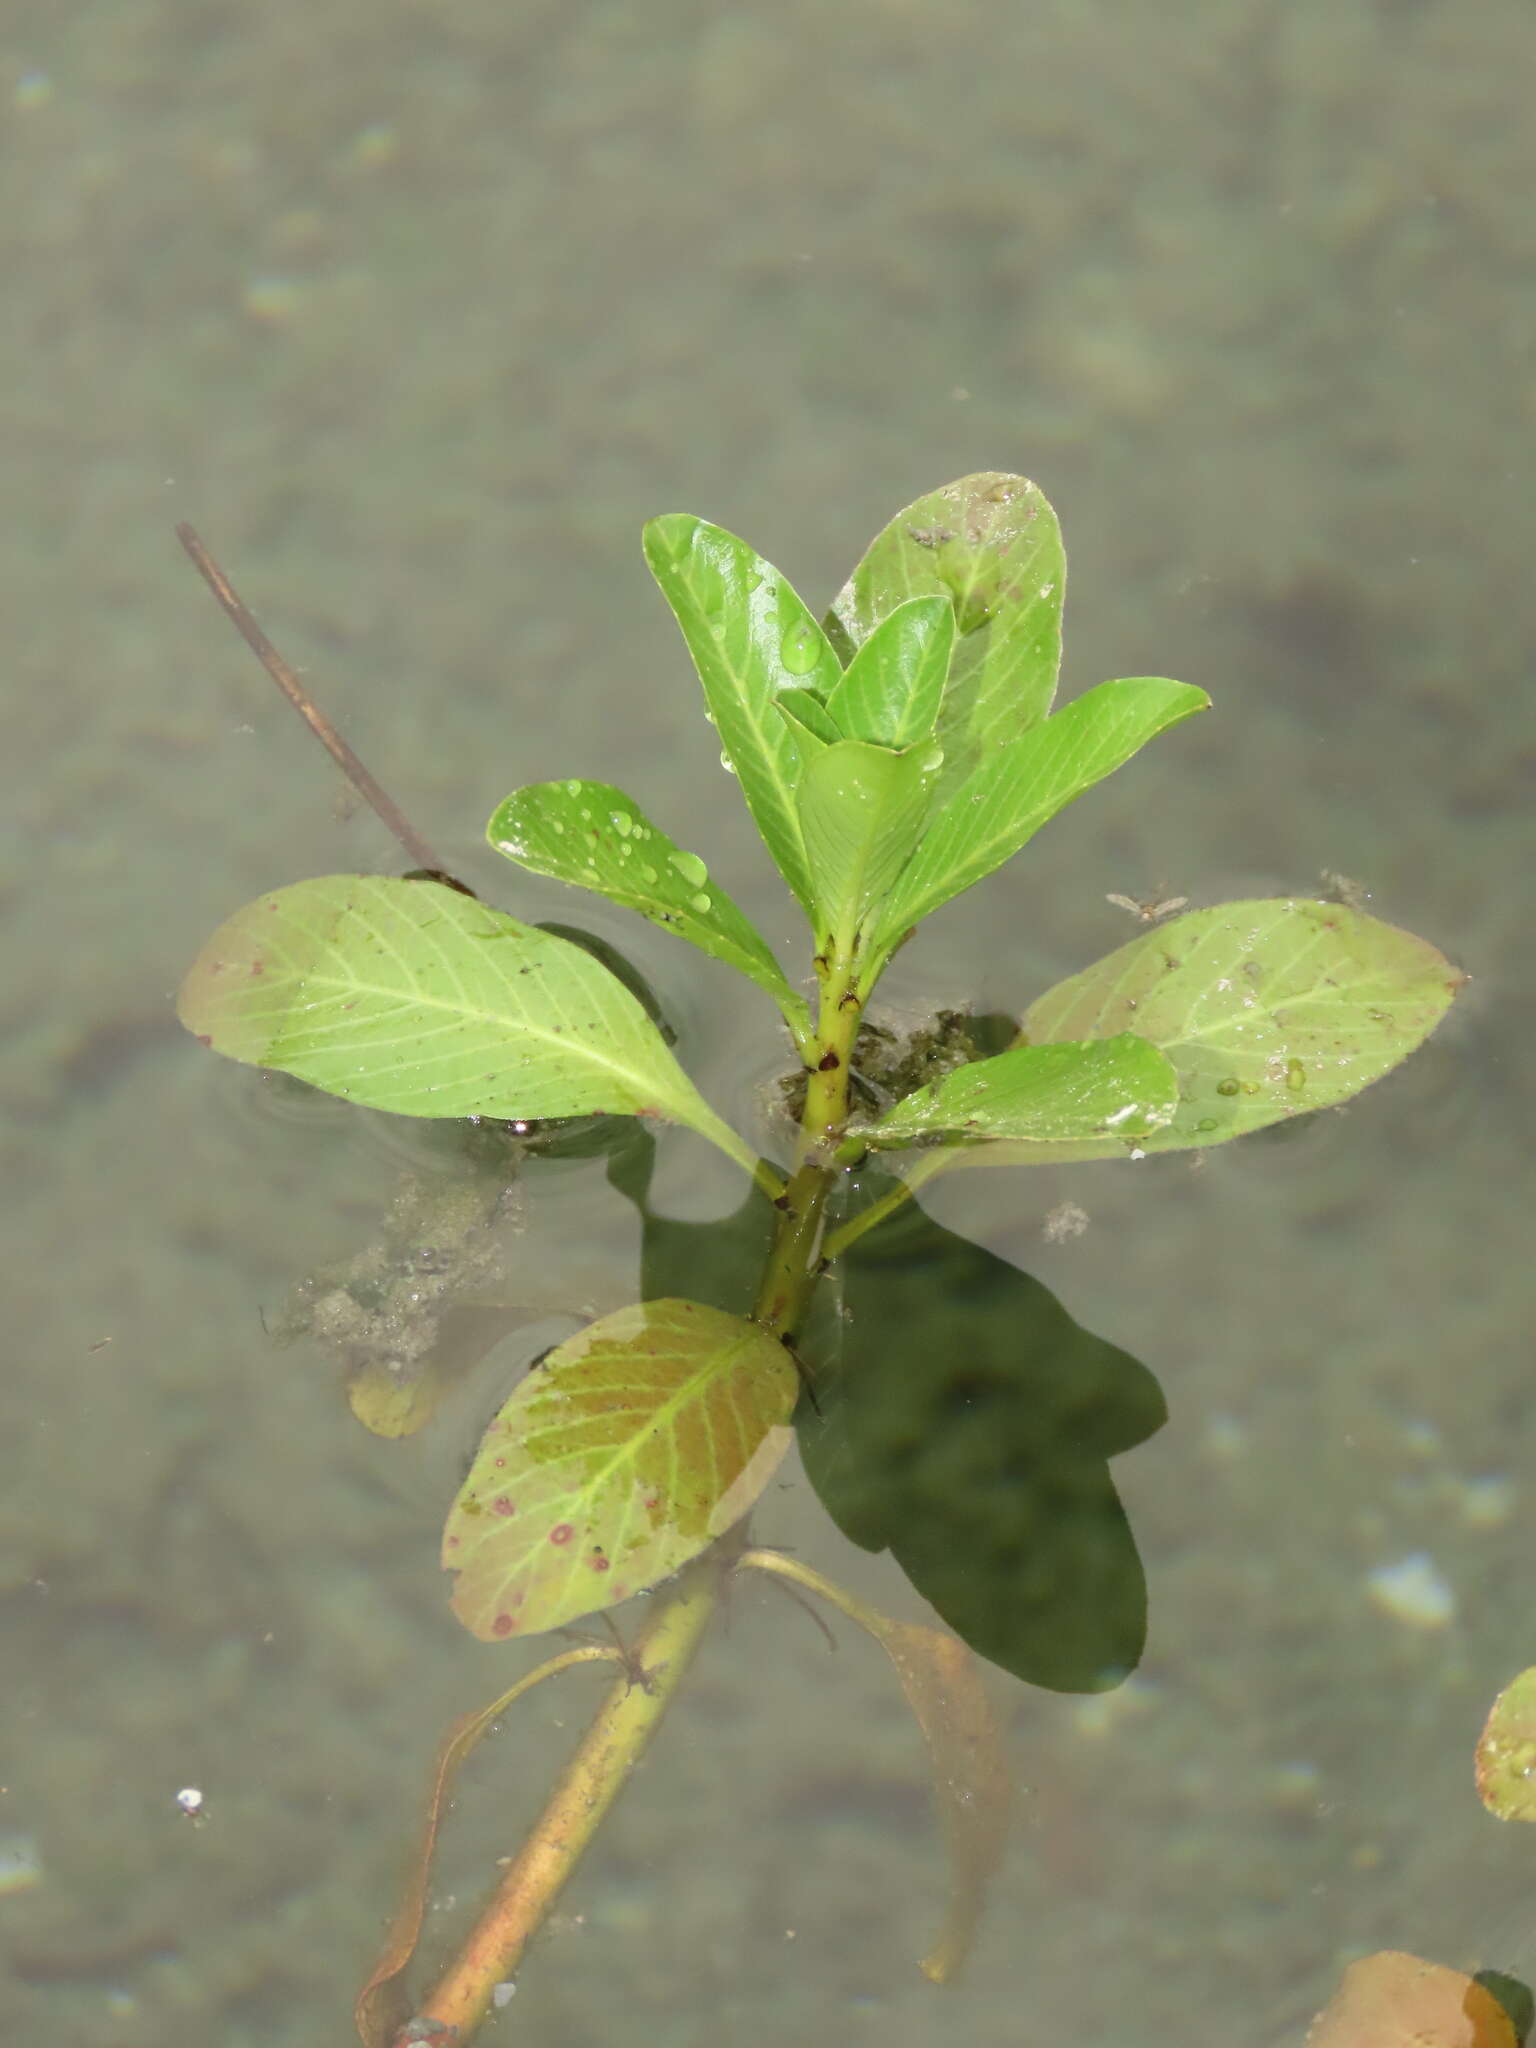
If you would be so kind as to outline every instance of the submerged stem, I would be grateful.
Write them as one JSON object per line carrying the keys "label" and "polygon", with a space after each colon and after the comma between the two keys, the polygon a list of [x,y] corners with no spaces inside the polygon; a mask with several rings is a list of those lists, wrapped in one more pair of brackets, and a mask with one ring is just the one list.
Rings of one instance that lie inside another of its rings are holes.
{"label": "submerged stem", "polygon": [[395,2036],[399,2048],[411,2043],[467,2040],[492,2008],[496,1986],[511,1977],[530,1939],[543,1922],[617,1796],[641,1758],[689,1668],[720,1598],[722,1563],[713,1551],[689,1569],[655,1612],[636,1643],[629,1669],[616,1680],[558,1781],[545,1810],[524,1841],[459,1954],[424,2001],[416,2018]]}

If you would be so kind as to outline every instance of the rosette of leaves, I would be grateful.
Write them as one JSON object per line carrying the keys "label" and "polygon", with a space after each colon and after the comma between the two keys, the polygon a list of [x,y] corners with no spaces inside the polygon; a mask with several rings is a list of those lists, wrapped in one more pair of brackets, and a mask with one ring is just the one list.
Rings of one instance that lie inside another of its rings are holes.
{"label": "rosette of leaves", "polygon": [[[578,777],[517,788],[490,819],[490,842],[514,863],[631,909],[755,984],[778,1010],[809,1083],[795,1159],[767,1161],[704,1099],[656,1022],[619,975],[582,945],[432,880],[336,875],[276,890],[238,912],[209,940],[180,993],[182,1020],[213,1049],[385,1112],[520,1123],[602,1115],[681,1124],[721,1148],[784,1214],[838,1161],[877,1151],[910,1189],[943,1166],[1128,1156],[1175,1146],[1207,1146],[1352,1095],[1406,1056],[1442,1015],[1462,977],[1432,947],[1349,908],[1299,898],[1199,910],[1147,933],[1031,1004],[1011,1046],[955,1066],[871,1116],[850,1123],[845,1072],[865,1005],[894,953],[929,916],[1012,859],[1058,812],[1210,701],[1199,688],[1157,677],[1115,678],[1057,706],[1065,561],[1057,519],[1036,485],[988,472],[928,493],[888,522],[822,617],[744,540],[694,515],[666,514],[645,528],[644,552],[694,662],[723,757],[806,925],[813,1002],[699,853],[612,783]],[[533,1370],[492,1423],[444,1537],[458,1611],[475,1632],[494,1638],[557,1626],[658,1583],[747,1512],[786,1446],[799,1383],[785,1344],[800,1309],[756,1313],[750,1284],[727,1306],[671,1291],[599,1320]],[[855,1216],[824,1240],[834,1261],[864,1227]],[[860,1373],[848,1400],[878,1402],[881,1374]],[[1132,1600],[1115,1640],[1136,1634]]]}

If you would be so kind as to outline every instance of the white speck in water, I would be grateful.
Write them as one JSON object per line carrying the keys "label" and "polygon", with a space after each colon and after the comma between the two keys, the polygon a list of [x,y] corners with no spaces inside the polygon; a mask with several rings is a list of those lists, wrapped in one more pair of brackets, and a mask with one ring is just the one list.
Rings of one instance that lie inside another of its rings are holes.
{"label": "white speck in water", "polygon": [[1069,1200],[1057,1204],[1045,1217],[1042,1227],[1042,1236],[1046,1242],[1056,1244],[1064,1243],[1081,1235],[1088,1228],[1089,1220],[1088,1212],[1078,1204]]}
{"label": "white speck in water", "polygon": [[1456,1603],[1453,1591],[1428,1554],[1420,1550],[1367,1574],[1366,1585],[1370,1598],[1380,1610],[1407,1625],[1424,1630],[1440,1629],[1455,1617]]}

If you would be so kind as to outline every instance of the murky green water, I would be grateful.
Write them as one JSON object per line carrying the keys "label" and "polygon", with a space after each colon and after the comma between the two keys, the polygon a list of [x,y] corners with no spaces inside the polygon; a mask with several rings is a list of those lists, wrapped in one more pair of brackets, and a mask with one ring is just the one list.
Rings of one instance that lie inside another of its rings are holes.
{"label": "murky green water", "polygon": [[[915,1971],[943,1898],[917,1743],[877,1652],[845,1639],[836,1656],[772,1587],[750,1588],[519,1987],[502,2034],[539,2044],[919,2044],[1297,2042],[1349,1955],[1383,1945],[1536,1975],[1536,1841],[1481,1814],[1469,1750],[1493,1691],[1536,1654],[1532,1600],[1529,955],[1533,706],[1530,69],[1536,25],[1519,2],[1184,7],[575,5],[338,0],[306,10],[140,0],[71,9],[22,0],[0,26],[8,163],[4,311],[5,953],[7,1263],[0,1870],[35,1874],[0,1886],[10,2034],[67,2048],[343,2042],[439,1730],[512,1669],[449,1618],[434,1543],[467,1439],[401,1450],[361,1436],[324,1362],[263,1335],[296,1275],[366,1239],[402,1168],[399,1138],[335,1112],[300,1116],[180,1038],[169,995],[211,925],[270,883],[393,859],[210,606],[170,535],[192,519],[378,775],[461,870],[528,915],[575,914],[478,846],[482,820],[516,782],[579,773],[629,787],[776,936],[793,937],[638,553],[642,517],[685,507],[746,533],[814,598],[828,595],[876,525],[922,488],[982,466],[1035,475],[1061,511],[1072,565],[1066,687],[1157,671],[1208,687],[1218,707],[1048,831],[1024,863],[945,912],[890,994],[1012,1008],[1128,933],[1106,892],[1222,899],[1350,876],[1475,973],[1455,1020],[1398,1080],[1299,1138],[1187,1165],[969,1177],[934,1199],[942,1220],[1028,1268],[1159,1376],[1172,1420],[1115,1470],[1151,1582],[1151,1645],[1133,1683],[1091,1703],[998,1682],[1025,1791],[1021,1829],[968,1978],[939,1995]],[[549,1338],[633,1288],[634,1218],[573,1170],[529,1211],[528,1311]],[[468,1900],[513,1842],[583,1713],[581,1673],[478,1758],[441,1889]],[[740,1112],[779,1059],[760,1010],[656,934],[597,918],[658,980],[712,1100]],[[798,1478],[768,1496],[758,1529],[901,1613],[922,1616],[889,1564],[849,1551]],[[732,1178],[679,1140],[662,1159],[657,1195],[693,1217],[733,1205]],[[1046,1219],[1070,1200],[1089,1228],[1052,1243]]]}

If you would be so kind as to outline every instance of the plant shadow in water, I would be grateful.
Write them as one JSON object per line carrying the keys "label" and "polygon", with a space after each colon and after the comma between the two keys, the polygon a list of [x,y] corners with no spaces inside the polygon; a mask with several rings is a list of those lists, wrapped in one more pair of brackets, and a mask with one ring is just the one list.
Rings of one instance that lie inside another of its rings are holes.
{"label": "plant shadow in water", "polygon": [[[806,1474],[841,1531],[864,1550],[889,1550],[918,1591],[975,1652],[1030,1683],[1061,1691],[1099,1691],[1119,1683],[1139,1662],[1146,1633],[1146,1576],[1108,1462],[1146,1440],[1167,1420],[1164,1398],[1153,1374],[1129,1353],[1081,1328],[1044,1284],[910,1207],[869,1232],[839,1262],[845,1310],[820,1319],[803,1337],[815,1391],[798,1406],[797,1427]],[[609,1179],[637,1206],[643,1219],[642,1298],[682,1294],[737,1313],[760,1271],[775,1221],[773,1206],[755,1189],[734,1214],[705,1225],[657,1216],[647,1201],[655,1142],[643,1133],[610,1160]],[[878,1174],[864,1176],[864,1197],[874,1200],[890,1182]]]}

